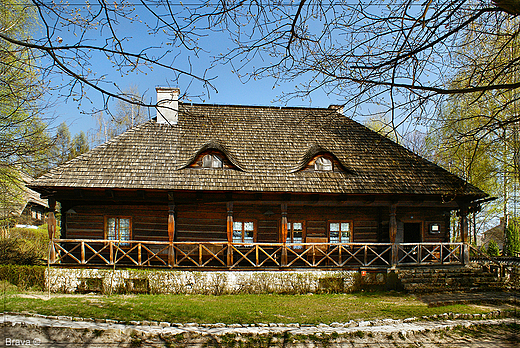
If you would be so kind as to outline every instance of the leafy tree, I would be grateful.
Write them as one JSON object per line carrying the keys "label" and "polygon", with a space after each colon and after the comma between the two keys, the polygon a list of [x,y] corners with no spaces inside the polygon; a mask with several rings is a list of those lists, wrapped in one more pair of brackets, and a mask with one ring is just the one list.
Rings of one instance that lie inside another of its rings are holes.
{"label": "leafy tree", "polygon": [[500,250],[495,240],[490,240],[489,245],[488,243],[487,253],[489,256],[496,257],[500,255]]}
{"label": "leafy tree", "polygon": [[520,231],[518,222],[515,222],[511,219],[505,231],[506,239],[505,248],[504,246],[505,255],[510,256],[520,256]]}
{"label": "leafy tree", "polygon": [[87,138],[84,132],[80,130],[80,133],[76,134],[73,139],[72,141],[70,155],[69,154],[70,159],[74,158],[84,153],[88,152],[90,148],[89,145]]}
{"label": "leafy tree", "polygon": [[87,138],[84,132],[82,131],[74,136],[71,141],[71,135],[67,124],[64,122],[58,126],[52,149],[51,150],[51,167],[59,165],[76,157],[90,150]]}
{"label": "leafy tree", "polygon": [[[510,90],[501,91],[490,90],[478,92],[450,96],[435,121],[430,124],[430,130],[427,142],[433,154],[433,160],[474,185],[482,189],[499,200],[487,204],[478,224],[484,229],[490,220],[502,215],[506,221],[513,212],[514,203],[511,198],[517,194],[515,183],[518,179],[518,169],[515,158],[519,151],[518,135],[520,122],[514,121],[520,113],[520,102],[515,102],[516,95]],[[497,37],[486,41],[480,41],[478,46],[470,46],[474,39],[474,33],[465,38],[466,45],[462,45],[454,55],[461,56],[465,60],[471,60],[474,64],[488,67],[478,75],[481,83],[492,83],[506,63],[516,59],[519,53],[520,39],[514,32],[515,28],[506,26],[497,31]],[[452,89],[462,88],[474,72],[471,67],[463,67],[452,78],[449,84]],[[520,75],[517,71],[516,74],[500,77],[503,83],[513,83]],[[500,48],[501,52],[495,56],[493,61],[486,61],[491,52],[495,52]],[[476,239],[477,228],[474,224],[473,228]]]}
{"label": "leafy tree", "polygon": [[57,129],[55,138],[52,150],[53,166],[61,164],[71,159],[71,154],[72,150],[71,145],[71,135],[68,127],[66,123],[62,122]]}
{"label": "leafy tree", "polygon": [[[28,174],[33,175],[39,171],[38,167],[50,144],[50,140],[46,132],[46,125],[39,116],[42,107],[41,100],[43,90],[37,67],[37,58],[34,51],[30,48],[14,44],[8,41],[0,40],[0,165],[27,172]],[[35,8],[21,5],[25,3],[18,0],[5,0],[0,7],[0,34],[26,41],[30,39],[30,33],[36,25],[35,14]],[[4,169],[3,174],[12,171]],[[8,179],[9,175],[3,177]]]}

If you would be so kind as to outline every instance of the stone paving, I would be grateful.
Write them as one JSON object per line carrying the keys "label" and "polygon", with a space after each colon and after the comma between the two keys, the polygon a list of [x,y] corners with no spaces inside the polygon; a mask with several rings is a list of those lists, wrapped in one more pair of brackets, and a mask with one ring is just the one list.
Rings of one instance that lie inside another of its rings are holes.
{"label": "stone paving", "polygon": [[409,334],[446,329],[457,327],[470,327],[474,325],[494,325],[515,323],[518,319],[512,318],[504,318],[500,311],[495,311],[488,314],[462,315],[456,315],[449,313],[428,317],[399,320],[387,319],[371,321],[352,321],[345,323],[337,323],[313,325],[268,323],[262,323],[249,325],[235,324],[226,325],[221,323],[213,324],[150,322],[146,321],[122,323],[112,320],[98,319],[89,319],[35,315],[29,316],[5,312],[0,320],[0,325],[4,326],[45,327],[95,330],[130,335],[140,335],[149,336],[163,334],[175,335],[189,333],[203,336],[244,335],[256,335],[283,334],[287,332],[293,335],[329,335],[334,333],[341,335],[355,333],[359,331],[383,334],[390,334],[397,333],[405,336]]}

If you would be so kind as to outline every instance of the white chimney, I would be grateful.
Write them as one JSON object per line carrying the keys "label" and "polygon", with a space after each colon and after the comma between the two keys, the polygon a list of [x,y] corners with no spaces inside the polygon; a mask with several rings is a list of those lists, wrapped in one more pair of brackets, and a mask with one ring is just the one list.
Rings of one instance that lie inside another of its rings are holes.
{"label": "white chimney", "polygon": [[177,124],[178,120],[178,98],[180,93],[180,89],[176,88],[164,87],[156,87],[157,97],[157,123],[162,124],[168,124],[172,125]]}

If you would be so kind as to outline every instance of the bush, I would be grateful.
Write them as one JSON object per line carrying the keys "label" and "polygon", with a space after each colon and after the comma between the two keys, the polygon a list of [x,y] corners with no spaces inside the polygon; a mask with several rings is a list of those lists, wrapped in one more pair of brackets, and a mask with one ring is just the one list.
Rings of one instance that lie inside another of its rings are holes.
{"label": "bush", "polygon": [[25,240],[14,238],[0,238],[0,264],[32,265],[44,264],[44,261],[41,257],[40,253],[34,245],[27,244]]}
{"label": "bush", "polygon": [[520,238],[519,233],[520,235],[519,226],[511,221],[508,225],[505,232],[506,236],[505,254],[505,255],[510,256],[519,256],[520,252]]}
{"label": "bush", "polygon": [[0,264],[9,264],[32,265],[44,263],[48,256],[49,239],[46,225],[42,225],[38,229],[18,228],[11,228],[7,230],[0,240]]}
{"label": "bush", "polygon": [[11,265],[0,265],[0,279],[8,282],[16,286],[21,289],[25,289],[34,288],[38,290],[45,290],[45,266],[33,266]]}
{"label": "bush", "polygon": [[496,241],[492,240],[491,239],[488,245],[487,252],[487,253],[489,256],[496,257],[500,255],[500,250]]}

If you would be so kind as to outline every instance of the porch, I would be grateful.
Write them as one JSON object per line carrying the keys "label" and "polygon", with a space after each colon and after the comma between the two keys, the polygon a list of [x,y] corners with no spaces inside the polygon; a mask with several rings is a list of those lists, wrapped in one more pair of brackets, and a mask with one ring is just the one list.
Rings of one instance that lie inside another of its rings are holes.
{"label": "porch", "polygon": [[386,269],[398,266],[419,266],[460,265],[465,264],[465,243],[289,243],[249,243],[205,242],[123,241],[91,239],[56,239],[50,242],[50,264],[55,266],[82,267],[124,267],[165,268],[182,270],[267,270],[326,269],[337,270]]}

